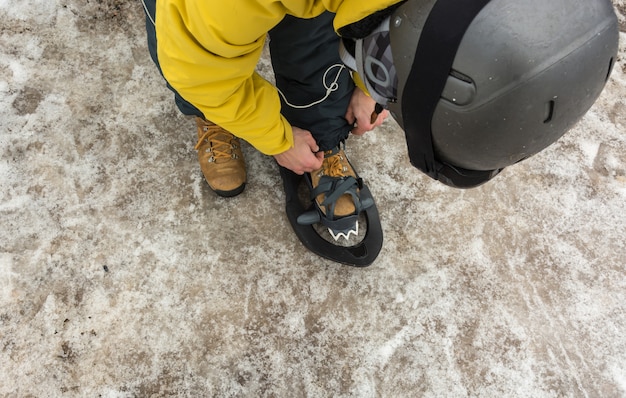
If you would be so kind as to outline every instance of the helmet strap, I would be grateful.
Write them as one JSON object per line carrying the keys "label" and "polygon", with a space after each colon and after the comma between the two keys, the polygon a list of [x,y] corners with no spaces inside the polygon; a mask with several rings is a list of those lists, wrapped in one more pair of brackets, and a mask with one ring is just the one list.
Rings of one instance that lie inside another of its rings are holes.
{"label": "helmet strap", "polygon": [[402,116],[410,160],[413,165],[431,177],[451,186],[465,188],[480,185],[496,175],[500,170],[481,171],[465,170],[445,164],[435,158],[432,136],[432,119],[451,70],[455,56],[464,35],[473,20],[490,0],[466,0],[462,2],[455,0],[438,0],[434,5],[425,23],[419,39],[412,67],[406,82],[402,98]]}

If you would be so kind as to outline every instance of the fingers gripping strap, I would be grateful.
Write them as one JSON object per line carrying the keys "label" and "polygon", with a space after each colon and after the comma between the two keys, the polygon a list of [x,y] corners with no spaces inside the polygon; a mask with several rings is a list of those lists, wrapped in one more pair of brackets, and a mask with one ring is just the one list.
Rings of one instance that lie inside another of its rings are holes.
{"label": "fingers gripping strap", "polygon": [[425,23],[421,33],[412,67],[407,80],[402,99],[402,113],[404,120],[404,127],[411,163],[434,179],[438,179],[438,170],[443,166],[435,160],[431,129],[431,122],[442,92],[452,67],[455,56],[462,39],[467,29],[478,14],[490,0],[438,0],[433,7]]}

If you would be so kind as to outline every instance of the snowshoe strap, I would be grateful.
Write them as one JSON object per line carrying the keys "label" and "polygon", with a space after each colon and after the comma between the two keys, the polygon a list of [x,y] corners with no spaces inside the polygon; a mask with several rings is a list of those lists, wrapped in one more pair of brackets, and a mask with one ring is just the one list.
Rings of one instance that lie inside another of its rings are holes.
{"label": "snowshoe strap", "polygon": [[325,199],[320,205],[327,209],[326,214],[322,217],[330,220],[334,220],[334,210],[336,202],[342,195],[347,194],[352,196],[355,207],[355,214],[358,214],[366,208],[369,201],[366,202],[366,206],[364,206],[357,189],[361,189],[363,186],[362,178],[355,178],[351,176],[338,178],[334,177],[322,176],[317,187],[312,190],[311,198],[314,200],[321,194],[326,194]]}

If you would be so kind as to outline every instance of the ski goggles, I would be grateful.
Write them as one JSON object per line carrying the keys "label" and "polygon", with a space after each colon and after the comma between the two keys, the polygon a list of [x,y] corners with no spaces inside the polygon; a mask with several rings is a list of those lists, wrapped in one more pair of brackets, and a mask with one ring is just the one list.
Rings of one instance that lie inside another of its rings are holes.
{"label": "ski goggles", "polygon": [[397,89],[398,81],[393,59],[390,42],[390,35],[389,28],[390,18],[387,18],[373,31],[367,36],[362,39],[355,40],[354,55],[347,50],[342,41],[340,53],[342,60],[348,67],[357,72],[365,88],[372,98],[379,104],[384,105],[388,102],[395,102],[397,99]]}

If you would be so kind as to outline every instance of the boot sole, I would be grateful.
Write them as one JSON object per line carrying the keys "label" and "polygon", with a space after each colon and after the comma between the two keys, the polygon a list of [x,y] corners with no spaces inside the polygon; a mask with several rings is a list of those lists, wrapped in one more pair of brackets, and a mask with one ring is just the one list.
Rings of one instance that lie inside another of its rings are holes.
{"label": "boot sole", "polygon": [[228,191],[218,190],[213,190],[216,194],[222,197],[233,197],[238,195],[244,191],[245,187],[245,183],[233,190]]}

